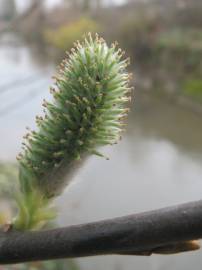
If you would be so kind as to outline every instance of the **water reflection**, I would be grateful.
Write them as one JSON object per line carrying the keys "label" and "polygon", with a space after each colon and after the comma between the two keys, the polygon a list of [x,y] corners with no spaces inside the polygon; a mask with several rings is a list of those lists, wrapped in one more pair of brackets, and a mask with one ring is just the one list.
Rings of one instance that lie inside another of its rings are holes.
{"label": "water reflection", "polygon": [[14,160],[20,148],[20,144],[22,136],[25,132],[25,126],[34,126],[34,118],[36,114],[40,112],[43,98],[49,96],[48,89],[51,82],[51,76],[53,73],[53,65],[45,63],[42,65],[39,59],[44,59],[39,55],[33,54],[33,49],[25,46],[19,43],[15,44],[9,42],[8,44],[4,42],[4,43],[0,45],[0,76],[1,80],[0,85],[0,98],[1,102],[0,107],[0,118],[1,132],[0,137],[1,141],[0,150],[0,160]]}
{"label": "water reflection", "polygon": [[[201,116],[174,105],[162,99],[157,99],[150,96],[141,94],[136,96],[136,100],[131,112],[127,131],[122,141],[114,147],[107,147],[102,151],[110,157],[109,161],[99,158],[91,157],[77,175],[72,185],[57,201],[60,213],[58,221],[60,225],[73,224],[124,215],[197,199],[201,199],[202,189],[202,168],[201,164],[202,158],[202,146],[201,142],[202,134]],[[0,69],[1,83],[9,83],[13,80],[23,79],[36,73],[40,75],[36,81],[23,87],[16,87],[5,93],[0,93],[1,102],[0,109],[30,93],[29,102],[18,107],[18,109],[7,115],[0,115],[1,130],[0,135],[0,160],[14,159],[19,148],[22,135],[27,125],[34,126],[34,116],[41,111],[41,103],[44,97],[49,97],[48,86],[51,82],[50,76],[53,72],[52,68],[47,65],[44,69],[26,47],[13,48],[4,45],[0,50]],[[80,259],[78,260],[83,269],[143,269],[201,269],[202,261],[200,252],[167,257],[163,256],[155,256],[151,258],[113,256]]]}
{"label": "water reflection", "polygon": [[[176,147],[194,154],[202,155],[202,145],[201,141],[202,135],[202,128],[201,115],[193,112],[183,107],[177,106],[171,102],[168,101],[161,98],[155,98],[148,95],[141,95],[137,95],[135,104],[132,109],[131,121],[129,126],[130,129],[133,129],[133,126],[136,126],[136,133],[140,126],[139,132],[141,136],[147,137],[151,137],[159,139],[163,138],[171,142],[176,145]],[[134,121],[134,125],[130,124]]]}

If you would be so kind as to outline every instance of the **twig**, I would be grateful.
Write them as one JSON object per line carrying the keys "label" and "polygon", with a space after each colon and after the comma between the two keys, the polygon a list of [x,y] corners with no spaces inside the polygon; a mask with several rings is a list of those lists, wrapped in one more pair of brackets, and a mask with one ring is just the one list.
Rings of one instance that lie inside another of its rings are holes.
{"label": "twig", "polygon": [[45,260],[63,258],[70,258],[88,256],[114,254],[125,254],[148,255],[154,252],[163,251],[159,253],[166,253],[167,249],[170,248],[184,246],[180,251],[186,250],[186,244],[190,240],[202,238],[202,200],[181,205],[143,213],[92,223],[45,231],[21,232],[11,230],[7,232],[0,231],[0,264],[5,264],[18,263],[30,261]]}

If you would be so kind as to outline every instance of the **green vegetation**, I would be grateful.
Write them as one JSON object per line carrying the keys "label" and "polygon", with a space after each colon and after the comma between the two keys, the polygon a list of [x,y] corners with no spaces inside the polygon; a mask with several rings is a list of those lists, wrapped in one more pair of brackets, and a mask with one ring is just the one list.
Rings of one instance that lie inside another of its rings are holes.
{"label": "green vegetation", "polygon": [[160,48],[163,48],[171,50],[173,49],[176,50],[185,50],[202,51],[202,33],[199,31],[195,29],[186,29],[175,28],[175,29],[161,33],[158,37],[157,44]]}
{"label": "green vegetation", "polygon": [[82,17],[76,21],[73,22],[65,25],[63,25],[57,29],[53,30],[46,30],[44,34],[46,42],[47,42],[52,46],[54,47],[62,53],[66,50],[68,50],[73,46],[74,42],[82,38],[83,35],[88,33],[89,32],[94,33],[99,30],[98,22],[97,24],[94,20],[87,18],[82,18]]}
{"label": "green vegetation", "polygon": [[14,266],[4,266],[4,270],[79,270],[79,268],[74,261],[70,260],[58,260],[54,261],[49,261],[41,262],[27,263],[21,264]]}
{"label": "green vegetation", "polygon": [[17,182],[17,178],[18,170],[16,164],[4,164],[0,163],[0,195],[2,199],[2,197],[6,197],[6,198],[12,194],[15,189],[16,191]]}
{"label": "green vegetation", "polygon": [[12,217],[14,213],[13,204],[14,203],[13,196],[16,191],[17,185],[17,172],[18,174],[17,166],[14,164],[6,164],[0,163],[0,196],[1,200],[0,207],[0,226],[11,221]]}
{"label": "green vegetation", "polygon": [[[16,211],[16,207],[13,202],[13,193],[17,191],[18,182],[17,184],[18,179],[17,175],[18,173],[18,169],[16,164],[8,163],[0,163],[0,185],[1,207],[3,202],[8,206],[4,208],[0,207],[0,225],[1,225],[5,224],[11,221],[10,219],[15,212]],[[6,270],[77,270],[79,269],[75,262],[72,260],[55,260],[57,261],[38,262],[21,264],[13,266],[4,266],[3,269]]]}
{"label": "green vegetation", "polygon": [[196,79],[189,79],[185,81],[183,86],[182,89],[184,89],[184,93],[193,98],[197,100],[198,101],[202,102],[202,79],[198,79],[194,78]]}
{"label": "green vegetation", "polygon": [[181,95],[189,99],[195,100],[198,102],[202,102],[202,86],[201,82],[202,74],[202,33],[197,29],[177,27],[173,28],[167,27],[169,26],[159,27],[159,22],[154,18],[147,17],[143,23],[141,17],[136,18],[127,18],[122,25],[119,32],[119,37],[121,41],[121,45],[136,59],[136,64],[143,74],[143,76],[150,79],[151,83],[150,89],[153,89],[155,93],[163,92],[168,94]]}

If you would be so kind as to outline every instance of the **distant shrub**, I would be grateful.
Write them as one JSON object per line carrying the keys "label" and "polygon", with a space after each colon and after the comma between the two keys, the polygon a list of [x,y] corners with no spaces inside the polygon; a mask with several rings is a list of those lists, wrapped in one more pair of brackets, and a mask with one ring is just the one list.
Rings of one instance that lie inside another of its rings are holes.
{"label": "distant shrub", "polygon": [[121,24],[118,35],[118,39],[121,44],[132,57],[135,56],[136,61],[137,60],[144,61],[153,56],[151,51],[153,47],[153,42],[155,39],[156,33],[158,30],[158,23],[155,18],[150,18],[140,17],[142,16],[136,17],[133,16],[128,18],[124,18]]}
{"label": "distant shrub", "polygon": [[[199,81],[191,78],[201,78],[202,64],[201,60],[202,56],[202,34],[198,30],[190,29],[183,30],[185,29],[176,28],[174,29],[163,31],[157,35],[156,40],[154,46],[155,50],[156,62],[166,74],[171,73],[177,79],[180,90],[182,87],[182,92],[191,95],[193,90],[190,89],[194,88],[199,87]],[[194,95],[196,95],[196,90],[194,90]]]}
{"label": "distant shrub", "polygon": [[196,98],[200,101],[202,101],[202,79],[200,79],[194,78],[196,79],[189,79],[184,82],[184,86],[183,87],[184,93],[194,98]]}
{"label": "distant shrub", "polygon": [[92,20],[88,18],[80,18],[80,19],[76,21],[66,25],[64,25],[55,30],[47,30],[45,33],[45,40],[51,45],[61,51],[64,51],[70,49],[75,41],[76,40],[80,39],[85,33],[92,32],[90,33],[96,32],[99,28],[98,24]]}
{"label": "distant shrub", "polygon": [[156,44],[159,48],[162,48],[172,50],[178,50],[178,51],[182,50],[190,51],[188,50],[197,51],[201,51],[202,49],[202,35],[200,31],[193,29],[187,29],[185,30],[178,28],[166,31],[164,31],[159,34],[157,39]]}

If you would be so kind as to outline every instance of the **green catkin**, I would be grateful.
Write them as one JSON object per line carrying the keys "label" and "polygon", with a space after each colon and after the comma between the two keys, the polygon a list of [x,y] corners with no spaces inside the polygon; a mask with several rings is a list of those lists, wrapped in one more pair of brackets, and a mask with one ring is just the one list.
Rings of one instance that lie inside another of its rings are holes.
{"label": "green catkin", "polygon": [[57,76],[55,78],[55,87],[50,89],[53,99],[51,103],[44,100],[43,104],[45,115],[44,117],[36,116],[36,122],[38,127],[38,131],[30,131],[25,137],[24,149],[18,158],[20,166],[20,170],[19,179],[21,192],[16,198],[19,210],[19,212],[14,224],[18,229],[34,229],[39,227],[55,216],[50,206],[52,199],[61,193],[64,188],[70,181],[74,172],[90,154],[104,156],[96,149],[101,146],[116,144],[119,139],[123,124],[123,119],[127,114],[128,110],[125,106],[129,100],[130,91],[129,84],[129,76],[126,70],[128,63],[128,59],[123,59],[123,52],[114,45],[108,47],[105,41],[97,36],[93,39],[90,34],[82,43],[77,43],[75,47],[61,65]]}

